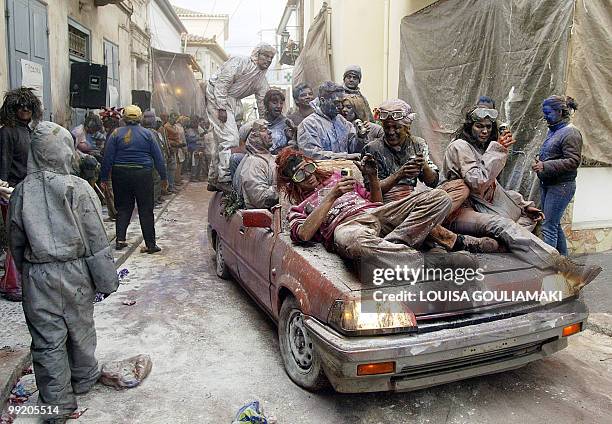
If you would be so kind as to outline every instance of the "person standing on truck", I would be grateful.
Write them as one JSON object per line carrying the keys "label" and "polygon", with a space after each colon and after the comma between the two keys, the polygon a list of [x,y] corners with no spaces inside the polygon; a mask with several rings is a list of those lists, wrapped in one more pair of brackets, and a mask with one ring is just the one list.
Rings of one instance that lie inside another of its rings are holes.
{"label": "person standing on truck", "polygon": [[231,191],[230,159],[232,147],[238,146],[239,140],[238,128],[235,116],[237,105],[240,100],[253,94],[256,98],[259,112],[262,117],[265,109],[263,102],[264,97],[269,88],[265,75],[276,53],[275,48],[266,43],[260,43],[253,50],[250,57],[237,55],[232,57],[223,64],[215,74],[210,77],[206,90],[207,114],[215,134],[215,145],[208,177],[208,190],[213,191]]}

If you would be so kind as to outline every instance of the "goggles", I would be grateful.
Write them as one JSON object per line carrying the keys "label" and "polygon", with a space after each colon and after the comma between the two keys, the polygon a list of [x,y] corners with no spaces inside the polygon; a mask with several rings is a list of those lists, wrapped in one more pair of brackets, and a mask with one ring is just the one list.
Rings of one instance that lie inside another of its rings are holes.
{"label": "goggles", "polygon": [[303,166],[294,173],[292,177],[292,180],[297,183],[303,182],[305,180],[316,171],[317,167],[317,165],[313,162],[308,162],[307,164]]}
{"label": "goggles", "polygon": [[403,111],[395,111],[379,110],[378,112],[378,116],[380,120],[386,120],[390,118],[396,121],[403,119],[407,117],[407,114]]}
{"label": "goggles", "polygon": [[497,110],[493,109],[481,108],[476,108],[475,110],[471,112],[471,116],[473,120],[481,120],[486,118],[490,118],[492,120],[496,120],[498,116],[499,115]]}

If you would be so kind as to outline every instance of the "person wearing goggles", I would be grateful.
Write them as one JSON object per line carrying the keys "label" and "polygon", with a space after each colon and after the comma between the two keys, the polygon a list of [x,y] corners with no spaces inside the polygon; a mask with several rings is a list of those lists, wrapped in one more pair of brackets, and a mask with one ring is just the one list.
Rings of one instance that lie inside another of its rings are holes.
{"label": "person wearing goggles", "polygon": [[[384,133],[383,137],[370,142],[364,149],[364,153],[371,154],[377,164],[378,174],[385,204],[412,196],[418,180],[432,188],[436,188],[439,180],[439,172],[438,168],[429,157],[428,146],[424,139],[412,135],[410,131],[411,125],[416,115],[409,104],[400,99],[384,101],[377,110],[377,116],[382,122]],[[430,233],[429,239],[450,251],[465,250],[476,253],[497,251],[499,247],[495,240],[488,238],[479,238],[466,235],[458,235],[438,224]],[[455,210],[467,199],[468,190],[461,184],[453,183],[439,187],[448,193],[452,202],[451,213]]]}
{"label": "person wearing goggles", "polygon": [[[369,191],[352,176],[324,170],[315,165],[313,159],[296,150],[284,149],[276,159],[279,191],[285,193],[293,205],[287,213],[291,239],[297,243],[315,241],[322,242],[328,250],[336,251],[344,259],[358,260],[362,259],[369,263],[409,263],[413,266],[428,265],[434,256],[428,255],[424,257],[418,250],[432,228],[444,220],[451,204],[450,198],[444,191],[435,189],[414,194],[399,201],[381,204],[382,198],[375,159],[367,153],[355,164],[369,181],[370,187]],[[444,261],[467,267],[477,266],[477,260],[469,254],[444,254]]]}
{"label": "person wearing goggles", "polygon": [[[4,97],[4,101],[0,109],[0,180],[7,182],[13,188],[27,176],[27,165],[32,132],[31,123],[38,121],[42,118],[42,104],[31,89],[22,87],[7,92]],[[19,302],[22,296],[21,287],[21,277],[9,278],[19,273],[7,273],[7,277],[0,289],[0,295]],[[15,269],[12,256],[7,249],[5,265],[5,270]],[[3,216],[7,216],[8,210],[8,201],[0,202]]]}
{"label": "person wearing goggles", "polygon": [[297,129],[297,142],[298,148],[314,159],[356,159],[360,158],[360,153],[349,153],[349,146],[353,146],[356,135],[355,127],[341,115],[342,102],[346,95],[343,87],[331,81],[326,81],[319,86],[319,97],[311,102],[314,112],[305,118]]}
{"label": "person wearing goggles", "polygon": [[541,269],[553,268],[565,276],[570,286],[575,293],[595,278],[599,271],[591,266],[579,265],[559,254],[557,250],[531,233],[537,222],[545,218],[542,211],[535,207],[534,202],[525,200],[521,194],[515,191],[505,189],[497,180],[505,165],[508,155],[508,148],[515,143],[512,134],[508,131],[499,136],[496,123],[488,109],[472,108],[466,112],[464,124],[455,132],[452,143],[446,148],[442,173],[446,181],[463,180],[469,189],[469,207],[463,207],[459,209],[449,228],[458,233],[493,237],[504,243],[508,250],[524,261]]}

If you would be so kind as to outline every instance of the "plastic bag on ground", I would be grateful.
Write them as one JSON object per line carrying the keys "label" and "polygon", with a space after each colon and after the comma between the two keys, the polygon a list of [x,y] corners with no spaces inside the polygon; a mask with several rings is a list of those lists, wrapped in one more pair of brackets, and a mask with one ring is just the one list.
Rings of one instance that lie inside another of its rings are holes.
{"label": "plastic bag on ground", "polygon": [[100,383],[119,389],[131,388],[140,384],[149,374],[152,368],[152,362],[149,355],[141,354],[124,360],[107,363],[102,366],[101,372]]}
{"label": "plastic bag on ground", "polygon": [[259,401],[253,401],[240,408],[232,424],[252,423],[263,424],[276,424],[277,420],[273,417],[267,418],[264,414],[263,409],[264,408],[260,407]]}

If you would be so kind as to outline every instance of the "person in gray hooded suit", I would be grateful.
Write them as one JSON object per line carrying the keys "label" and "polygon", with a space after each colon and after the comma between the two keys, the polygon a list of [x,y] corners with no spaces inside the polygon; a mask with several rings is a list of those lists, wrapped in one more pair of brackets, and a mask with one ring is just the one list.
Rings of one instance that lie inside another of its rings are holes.
{"label": "person in gray hooded suit", "polygon": [[66,416],[78,408],[75,395],[89,391],[101,375],[95,355],[96,335],[93,318],[93,302],[97,292],[107,295],[117,290],[119,284],[107,236],[103,225],[100,201],[88,182],[71,174],[75,151],[71,135],[67,130],[52,122],[41,122],[33,132],[28,161],[26,178],[17,185],[11,197],[9,208],[9,243],[17,268],[21,271],[23,280],[23,309],[32,339],[31,350],[35,375],[39,393],[39,404],[53,408],[54,414],[45,416],[48,422],[64,422]]}

